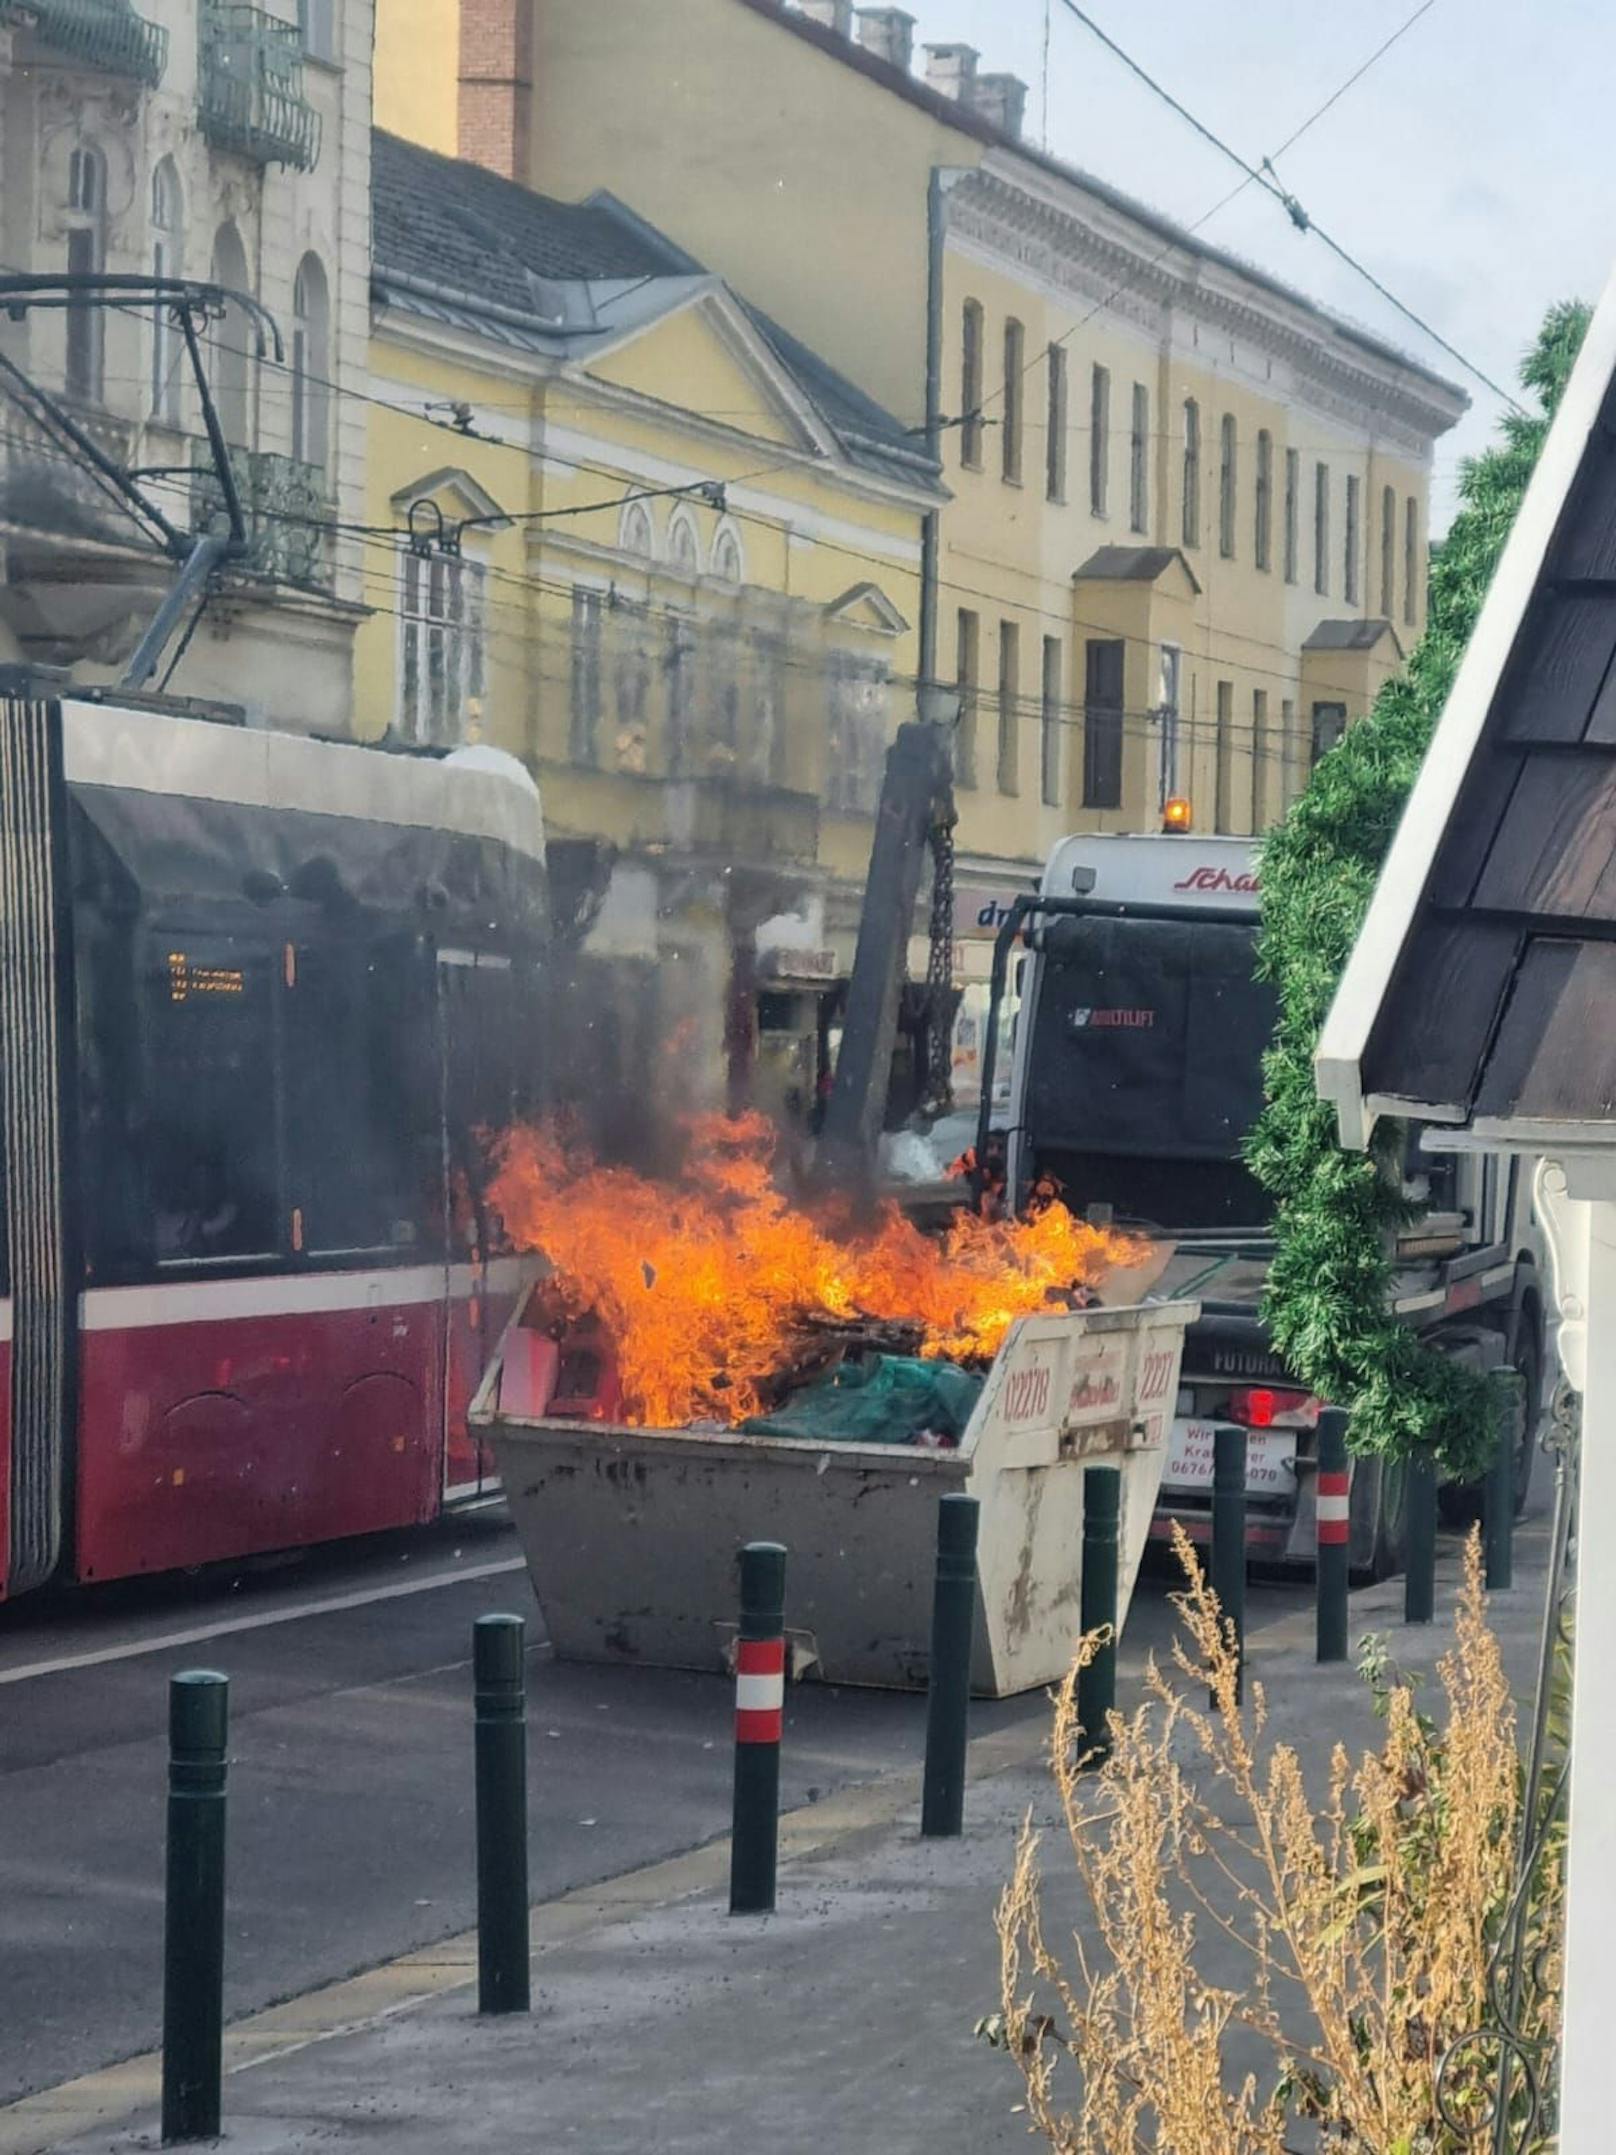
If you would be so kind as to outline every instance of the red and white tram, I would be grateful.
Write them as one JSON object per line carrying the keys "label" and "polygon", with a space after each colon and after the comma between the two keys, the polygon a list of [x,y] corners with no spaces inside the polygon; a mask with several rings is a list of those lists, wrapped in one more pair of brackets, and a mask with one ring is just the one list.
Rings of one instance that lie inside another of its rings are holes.
{"label": "red and white tram", "polygon": [[515,762],[480,750],[440,759],[323,742],[157,707],[0,697],[0,1599],[56,1578],[109,1579],[424,1521],[487,1486],[464,1411],[518,1284],[517,1261],[490,1251],[481,1207],[482,1135],[538,1104],[547,919],[538,792]]}

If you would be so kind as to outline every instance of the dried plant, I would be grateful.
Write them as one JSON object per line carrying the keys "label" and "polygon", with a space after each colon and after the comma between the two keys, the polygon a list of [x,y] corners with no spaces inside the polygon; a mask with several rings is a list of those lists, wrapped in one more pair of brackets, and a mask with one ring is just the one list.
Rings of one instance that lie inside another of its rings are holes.
{"label": "dried plant", "polygon": [[[1270,1739],[1262,1687],[1238,1703],[1233,1641],[1187,1539],[1176,1537],[1189,1585],[1176,1599],[1185,1631],[1169,1672],[1150,1664],[1143,1704],[1111,1721],[1112,1753],[1095,1772],[1077,1710],[1078,1676],[1096,1646],[1088,1639],[1056,1695],[1050,1759],[1083,1904],[1081,1929],[1052,1945],[1036,1833],[1027,1822],[998,1912],[1002,2009],[981,2030],[1010,2054],[1024,2081],[1030,2128],[1061,2155],[1286,2155],[1301,2148],[1379,2155],[1452,2155],[1491,2142],[1498,2067],[1497,1953],[1515,1904],[1521,1785],[1511,1696],[1485,1610],[1477,1545],[1468,1547],[1453,1646],[1440,1663],[1441,1723],[1418,1712],[1412,1685],[1373,1670],[1383,1741],[1354,1763],[1338,1743],[1315,1790],[1293,1746]],[[1559,1868],[1552,1861],[1534,1872],[1527,1938],[1534,1979],[1514,2023],[1540,2081],[1558,2019]],[[1511,2097],[1512,2151],[1553,2145],[1522,2074]],[[1203,1973],[1215,1951],[1240,1972],[1222,1985]]]}

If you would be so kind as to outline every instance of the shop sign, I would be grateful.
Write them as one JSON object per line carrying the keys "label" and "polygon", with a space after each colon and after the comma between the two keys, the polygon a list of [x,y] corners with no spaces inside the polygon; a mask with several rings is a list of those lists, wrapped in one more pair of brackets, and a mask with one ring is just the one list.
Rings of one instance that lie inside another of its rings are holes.
{"label": "shop sign", "polygon": [[831,949],[776,948],[761,952],[759,962],[760,971],[765,978],[785,982],[804,982],[821,985],[836,980],[839,971],[836,952]]}
{"label": "shop sign", "polygon": [[1012,888],[984,889],[963,888],[956,891],[954,911],[954,933],[956,940],[993,940],[1007,920],[1015,896],[1027,894]]}

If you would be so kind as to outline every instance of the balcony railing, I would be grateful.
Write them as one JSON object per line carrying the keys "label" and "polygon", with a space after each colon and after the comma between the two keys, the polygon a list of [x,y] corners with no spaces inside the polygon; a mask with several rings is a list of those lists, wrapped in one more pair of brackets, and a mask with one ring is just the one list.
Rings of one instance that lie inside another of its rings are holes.
{"label": "balcony railing", "polygon": [[[332,571],[332,504],[324,471],[275,452],[231,451],[249,545],[244,565],[250,575],[313,588],[330,584]],[[193,443],[191,526],[197,532],[228,529],[223,494],[207,443]]]}
{"label": "balcony railing", "polygon": [[0,23],[31,26],[44,43],[88,68],[131,78],[155,88],[165,71],[169,31],[140,17],[126,0],[4,0],[0,7]]}
{"label": "balcony railing", "polygon": [[[68,552],[77,538],[113,544],[128,543],[137,531],[131,516],[90,465],[30,413],[17,406],[9,411],[0,448],[0,523],[53,535]],[[68,405],[77,424],[112,461],[123,467],[131,461],[136,431],[130,423],[78,405]]]}
{"label": "balcony railing", "polygon": [[252,6],[233,4],[233,0],[203,0],[200,22],[199,106],[202,132],[215,147],[235,152],[258,164],[277,163],[307,171],[316,164],[320,147],[320,119],[303,94],[303,49],[298,27]]}

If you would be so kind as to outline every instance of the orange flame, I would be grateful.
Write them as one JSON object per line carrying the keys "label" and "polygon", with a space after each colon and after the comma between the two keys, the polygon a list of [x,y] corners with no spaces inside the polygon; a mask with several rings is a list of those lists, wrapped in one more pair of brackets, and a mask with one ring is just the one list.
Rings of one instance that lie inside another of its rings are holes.
{"label": "orange flame", "polygon": [[694,1420],[740,1421],[760,1408],[768,1378],[790,1360],[814,1319],[875,1320],[914,1326],[925,1353],[965,1360],[994,1354],[1013,1319],[1090,1289],[1109,1268],[1141,1261],[1141,1246],[1081,1221],[1058,1203],[1023,1222],[988,1221],[963,1212],[940,1239],[924,1235],[888,1203],[866,1231],[843,1230],[794,1206],[773,1182],[775,1133],[765,1118],[754,1114],[731,1121],[711,1116],[691,1122],[684,1166],[675,1178],[658,1182],[582,1154],[553,1126],[516,1128],[499,1144],[492,1200],[517,1248],[542,1253],[553,1270],[552,1294],[569,1319],[596,1313],[611,1333],[619,1358],[626,1420],[654,1427],[680,1427]]}

